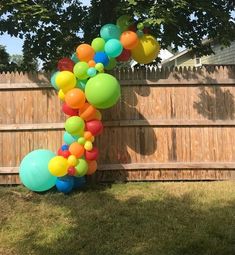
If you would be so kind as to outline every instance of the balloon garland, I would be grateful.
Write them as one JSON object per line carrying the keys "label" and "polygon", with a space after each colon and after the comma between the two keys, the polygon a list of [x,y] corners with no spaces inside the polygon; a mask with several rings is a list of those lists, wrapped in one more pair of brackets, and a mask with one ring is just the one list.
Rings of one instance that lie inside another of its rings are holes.
{"label": "balloon garland", "polygon": [[21,181],[28,189],[39,192],[47,190],[51,188],[55,185],[60,192],[66,193],[70,192],[73,188],[79,188],[85,184],[84,176],[93,174],[97,168],[97,160],[99,153],[98,148],[94,146],[95,137],[101,134],[103,129],[101,112],[97,109],[106,109],[111,107],[116,104],[120,97],[120,85],[117,79],[112,75],[105,73],[105,70],[112,70],[116,65],[117,61],[127,61],[131,58],[141,64],[146,64],[152,62],[157,56],[160,50],[160,46],[156,39],[150,34],[148,28],[142,23],[131,23],[131,17],[127,15],[123,15],[117,20],[117,24],[107,24],[101,27],[100,33],[100,37],[95,38],[90,45],[85,43],[78,46],[71,58],[63,58],[58,61],[57,70],[51,77],[51,84],[58,92],[58,97],[63,101],[62,110],[68,117],[65,123],[64,143],[58,150],[57,155],[48,150],[36,150],[31,152],[25,156],[21,163],[19,172]]}

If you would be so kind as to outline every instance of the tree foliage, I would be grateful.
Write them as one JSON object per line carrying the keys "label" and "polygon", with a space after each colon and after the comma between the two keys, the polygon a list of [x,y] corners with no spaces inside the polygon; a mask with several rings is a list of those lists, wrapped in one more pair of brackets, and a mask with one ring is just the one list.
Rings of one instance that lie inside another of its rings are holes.
{"label": "tree foliage", "polygon": [[60,0],[51,1],[47,0],[2,0],[0,4],[0,31],[9,33],[10,35],[19,36],[25,39],[23,49],[25,58],[29,64],[31,59],[40,58],[44,63],[44,69],[52,69],[59,58],[66,56],[70,56],[75,49],[77,45],[83,42],[91,43],[91,40],[99,34],[99,29],[103,24],[108,23],[115,22],[120,15],[126,14],[130,14],[137,20],[149,25],[153,34],[157,37],[161,44],[162,48],[171,48],[176,51],[179,47],[183,47],[193,48],[196,53],[201,54],[208,54],[212,53],[211,44],[202,44],[202,39],[207,38],[218,41],[221,45],[228,46],[231,41],[235,39],[235,20],[231,17],[231,13],[234,9],[234,1],[220,0],[199,0],[195,1],[191,0],[152,0],[148,1],[142,0],[131,0],[127,1],[123,0],[118,1],[114,0],[107,1],[103,0],[91,0],[91,5],[85,8],[80,1],[74,0],[70,1]]}

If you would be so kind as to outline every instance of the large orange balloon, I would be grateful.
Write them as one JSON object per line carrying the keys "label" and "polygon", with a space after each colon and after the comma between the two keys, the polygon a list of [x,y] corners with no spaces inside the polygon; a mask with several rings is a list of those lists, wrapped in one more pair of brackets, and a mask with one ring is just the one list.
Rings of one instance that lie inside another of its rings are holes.
{"label": "large orange balloon", "polygon": [[131,50],[131,49],[135,48],[138,44],[139,40],[137,34],[135,32],[131,31],[126,31],[121,34],[120,40],[123,46],[123,48]]}
{"label": "large orange balloon", "polygon": [[87,161],[88,165],[88,170],[86,174],[88,175],[92,175],[97,169],[97,161],[93,160],[94,161]]}
{"label": "large orange balloon", "polygon": [[76,50],[77,56],[80,61],[84,61],[87,62],[93,59],[93,58],[95,54],[95,52],[93,48],[88,44],[82,44],[78,46]]}
{"label": "large orange balloon", "polygon": [[77,158],[81,158],[79,157],[83,156],[84,152],[84,147],[77,142],[72,143],[69,147],[69,150],[71,154],[75,156]]}
{"label": "large orange balloon", "polygon": [[65,101],[68,106],[73,109],[79,109],[83,107],[85,103],[85,96],[84,92],[80,89],[78,88],[74,88],[67,92],[65,96]]}
{"label": "large orange balloon", "polygon": [[85,103],[82,108],[79,109],[79,116],[86,121],[92,120],[96,118],[96,108],[88,103]]}

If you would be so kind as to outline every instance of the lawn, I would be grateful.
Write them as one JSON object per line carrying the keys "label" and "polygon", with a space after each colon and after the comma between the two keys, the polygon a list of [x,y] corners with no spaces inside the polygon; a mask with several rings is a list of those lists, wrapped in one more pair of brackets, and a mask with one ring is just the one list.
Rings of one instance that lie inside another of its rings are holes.
{"label": "lawn", "polygon": [[135,183],[91,186],[76,192],[66,195],[52,191],[42,194],[38,194],[27,191],[24,187],[0,187],[0,214],[1,218],[0,255],[25,255],[29,254],[37,255],[146,255],[158,254],[162,255],[187,254],[229,255],[235,254],[235,182],[178,182],[176,183]]}

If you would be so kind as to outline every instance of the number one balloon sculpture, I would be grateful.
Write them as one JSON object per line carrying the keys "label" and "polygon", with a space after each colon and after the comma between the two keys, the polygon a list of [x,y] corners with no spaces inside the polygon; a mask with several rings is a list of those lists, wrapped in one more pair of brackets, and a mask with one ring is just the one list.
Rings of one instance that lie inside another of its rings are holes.
{"label": "number one balloon sculpture", "polygon": [[71,58],[62,58],[58,63],[58,71],[51,76],[51,84],[58,92],[59,98],[63,101],[62,110],[68,117],[65,123],[64,144],[58,150],[57,155],[50,151],[41,149],[33,151],[24,157],[20,165],[20,178],[23,184],[31,190],[40,192],[50,189],[55,185],[59,191],[66,193],[70,192],[73,188],[80,187],[85,183],[84,176],[93,174],[97,168],[98,149],[93,144],[95,137],[102,133],[103,127],[101,120],[101,112],[97,109],[106,109],[116,104],[120,96],[120,86],[118,80],[111,75],[103,72],[113,69],[118,61],[127,61],[132,57],[137,63],[146,64],[152,62],[158,55],[160,48],[159,44],[153,36],[149,34],[143,23],[131,24],[131,17],[127,15],[123,15],[117,21],[117,25],[113,24],[107,24],[102,27],[100,31],[100,37],[95,38],[91,44],[82,44],[77,47],[76,51]]}

